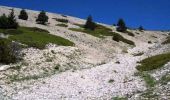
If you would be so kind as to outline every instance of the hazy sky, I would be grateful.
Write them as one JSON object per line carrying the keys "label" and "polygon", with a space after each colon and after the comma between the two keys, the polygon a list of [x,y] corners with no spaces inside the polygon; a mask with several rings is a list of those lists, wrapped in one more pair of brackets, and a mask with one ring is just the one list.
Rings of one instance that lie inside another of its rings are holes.
{"label": "hazy sky", "polygon": [[147,29],[156,30],[166,30],[170,29],[170,0],[0,0],[0,5],[7,6],[17,7],[38,10],[43,10],[47,11],[70,15],[78,17],[85,19],[90,13],[95,21],[104,23],[109,24],[117,23],[118,18],[123,18],[129,27],[137,27],[140,25]]}

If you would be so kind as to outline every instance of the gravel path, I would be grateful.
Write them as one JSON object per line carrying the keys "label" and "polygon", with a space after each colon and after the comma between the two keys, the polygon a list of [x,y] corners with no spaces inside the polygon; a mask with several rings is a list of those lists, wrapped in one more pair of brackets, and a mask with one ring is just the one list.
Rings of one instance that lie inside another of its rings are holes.
{"label": "gravel path", "polygon": [[82,70],[74,72],[64,72],[58,75],[55,75],[49,78],[46,78],[43,83],[32,87],[29,89],[20,91],[19,93],[13,96],[13,99],[18,100],[62,100],[60,99],[69,100],[97,100],[95,99],[102,100],[111,99],[112,97],[122,95],[133,95],[134,92],[141,91],[145,89],[145,87],[141,80],[133,76],[134,72],[136,71],[135,67],[136,65],[136,61],[139,59],[128,55],[118,55],[117,61],[118,59],[120,62],[120,64],[117,64],[113,62],[99,66],[98,66],[94,68]]}

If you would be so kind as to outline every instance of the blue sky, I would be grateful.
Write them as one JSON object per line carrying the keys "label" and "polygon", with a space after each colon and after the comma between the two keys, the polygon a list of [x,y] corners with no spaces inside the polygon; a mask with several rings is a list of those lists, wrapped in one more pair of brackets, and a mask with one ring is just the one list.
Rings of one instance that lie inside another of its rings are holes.
{"label": "blue sky", "polygon": [[95,21],[104,23],[109,24],[117,23],[118,18],[123,18],[128,26],[133,28],[137,27],[141,24],[145,29],[154,30],[169,30],[170,28],[170,0],[0,0],[0,5],[7,6],[17,7],[22,8],[37,10],[44,10],[46,11],[59,13],[73,16],[85,19],[90,13]]}

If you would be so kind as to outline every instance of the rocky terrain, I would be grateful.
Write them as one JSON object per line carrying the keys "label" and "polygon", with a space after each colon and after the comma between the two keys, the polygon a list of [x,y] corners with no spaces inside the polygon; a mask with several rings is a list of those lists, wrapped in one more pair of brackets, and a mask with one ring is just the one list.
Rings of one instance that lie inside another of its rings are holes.
{"label": "rocky terrain", "polygon": [[[157,95],[153,97],[146,97],[142,95],[149,90],[143,78],[134,74],[138,72],[136,66],[140,64],[138,62],[146,58],[156,55],[164,53],[170,52],[170,44],[162,45],[162,42],[165,41],[168,35],[168,32],[154,31],[127,30],[136,35],[133,37],[121,32],[117,32],[115,27],[109,25],[101,24],[102,25],[109,28],[114,32],[118,33],[127,39],[132,40],[135,44],[135,46],[132,46],[123,42],[117,42],[112,40],[112,36],[105,36],[105,38],[101,38],[95,37],[86,33],[73,31],[69,28],[79,28],[78,24],[84,24],[85,20],[69,16],[58,14],[50,13],[46,13],[49,17],[48,25],[40,25],[35,22],[37,16],[39,12],[37,11],[27,10],[29,17],[30,18],[26,21],[18,19],[17,20],[21,26],[32,27],[36,27],[48,30],[51,34],[55,35],[60,36],[71,41],[75,43],[75,46],[61,46],[49,43],[46,48],[42,50],[34,48],[26,48],[21,51],[24,55],[23,60],[15,64],[5,65],[0,65],[0,100],[110,100],[121,97],[125,99],[132,100],[138,100],[149,99],[166,100],[170,100],[170,82],[164,85],[158,84],[153,88],[151,92]],[[169,74],[170,70],[170,62],[161,68],[157,70],[151,71],[149,74],[157,80],[160,80],[163,75]],[[68,27],[61,27],[55,25],[62,23],[56,21],[55,18],[67,19],[69,22],[67,23]],[[0,6],[0,14],[8,14],[11,8],[9,7]],[[17,17],[21,9],[17,8],[13,8]],[[13,67],[22,67],[18,70],[14,70]]]}

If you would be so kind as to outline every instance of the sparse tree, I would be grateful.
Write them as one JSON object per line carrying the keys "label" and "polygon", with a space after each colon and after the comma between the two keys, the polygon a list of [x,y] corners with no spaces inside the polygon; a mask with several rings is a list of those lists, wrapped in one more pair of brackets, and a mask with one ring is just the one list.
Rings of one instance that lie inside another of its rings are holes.
{"label": "sparse tree", "polygon": [[11,12],[8,16],[8,18],[4,13],[1,17],[0,15],[0,28],[5,29],[17,29],[19,25],[18,24],[15,18],[14,12],[13,8]]}
{"label": "sparse tree", "polygon": [[9,24],[8,19],[8,18],[4,13],[1,17],[0,15],[0,28],[5,29],[7,29]]}
{"label": "sparse tree", "polygon": [[28,19],[28,15],[26,11],[23,9],[20,11],[20,15],[18,17],[19,19],[26,20]]}
{"label": "sparse tree", "polygon": [[17,29],[19,25],[18,24],[15,18],[14,12],[13,8],[12,10],[8,17],[8,24],[9,24],[8,28]]}
{"label": "sparse tree", "polygon": [[95,30],[96,26],[96,25],[93,21],[91,14],[90,16],[88,16],[86,23],[84,26],[85,29]]}
{"label": "sparse tree", "polygon": [[125,32],[127,29],[126,25],[123,19],[119,19],[119,20],[117,24],[117,31],[121,32]]}
{"label": "sparse tree", "polygon": [[45,25],[46,23],[47,21],[48,23],[48,16],[47,16],[45,11],[41,11],[40,14],[39,14],[37,19],[36,20],[37,23],[40,24]]}
{"label": "sparse tree", "polygon": [[143,26],[141,26],[137,29],[140,31],[143,31],[144,30]]}

